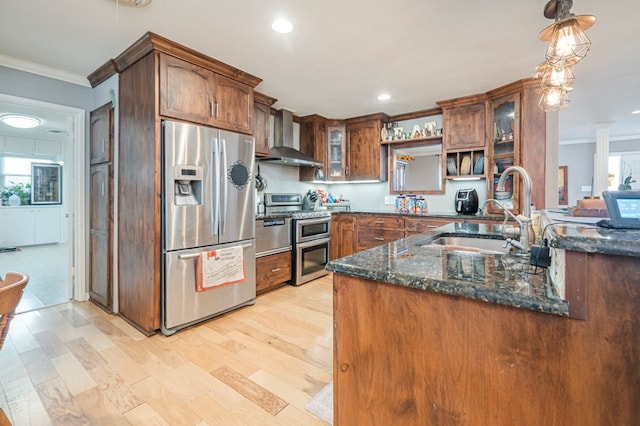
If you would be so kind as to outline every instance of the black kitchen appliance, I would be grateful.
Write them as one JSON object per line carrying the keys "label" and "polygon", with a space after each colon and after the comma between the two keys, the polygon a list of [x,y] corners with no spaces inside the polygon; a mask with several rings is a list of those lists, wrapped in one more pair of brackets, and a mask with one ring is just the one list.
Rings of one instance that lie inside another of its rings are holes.
{"label": "black kitchen appliance", "polygon": [[459,189],[456,193],[455,202],[455,206],[457,214],[472,215],[477,214],[478,208],[478,195],[476,189]]}

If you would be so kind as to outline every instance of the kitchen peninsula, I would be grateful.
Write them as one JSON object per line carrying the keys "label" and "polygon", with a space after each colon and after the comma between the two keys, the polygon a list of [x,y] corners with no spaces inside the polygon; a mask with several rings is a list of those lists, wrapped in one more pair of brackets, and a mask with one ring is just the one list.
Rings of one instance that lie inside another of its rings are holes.
{"label": "kitchen peninsula", "polygon": [[549,245],[564,252],[564,288],[558,290],[544,274],[529,265],[527,256],[438,249],[427,243],[440,236],[476,233],[495,238],[495,231],[486,225],[467,229],[452,224],[329,262],[328,269],[334,272],[334,421],[338,424],[634,424],[640,404],[640,318],[640,232],[603,230],[586,225],[568,224],[548,226]]}

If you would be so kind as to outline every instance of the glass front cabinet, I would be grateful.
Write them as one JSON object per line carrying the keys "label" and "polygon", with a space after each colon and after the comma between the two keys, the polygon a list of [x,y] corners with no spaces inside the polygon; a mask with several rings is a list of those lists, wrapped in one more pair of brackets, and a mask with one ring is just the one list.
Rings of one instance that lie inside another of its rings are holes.
{"label": "glass front cabinet", "polygon": [[346,180],[346,129],[345,125],[327,125],[327,131],[328,149],[327,156],[328,160],[327,175],[327,180]]}
{"label": "glass front cabinet", "polygon": [[[498,182],[502,173],[510,167],[520,165],[520,93],[513,93],[491,101],[489,112],[490,116],[489,141],[490,157],[492,161],[489,165],[488,182],[488,198],[494,198],[515,213],[519,212],[519,177],[513,174],[509,175],[504,191],[497,191]],[[490,213],[500,213],[502,210],[491,204],[487,206]]]}

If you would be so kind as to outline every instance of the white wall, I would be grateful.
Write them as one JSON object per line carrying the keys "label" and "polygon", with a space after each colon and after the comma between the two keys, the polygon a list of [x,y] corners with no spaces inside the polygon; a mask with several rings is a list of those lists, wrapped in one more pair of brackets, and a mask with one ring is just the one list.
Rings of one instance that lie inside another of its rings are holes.
{"label": "white wall", "polygon": [[[576,144],[563,144],[559,145],[558,162],[559,166],[567,165],[568,185],[568,194],[569,206],[575,206],[578,200],[585,196],[590,195],[590,191],[582,191],[582,186],[591,186],[593,177],[594,169],[595,142],[587,142]],[[640,151],[640,136],[637,140],[615,141],[610,142],[609,153],[619,153]],[[634,177],[640,177],[640,170],[634,170]]]}

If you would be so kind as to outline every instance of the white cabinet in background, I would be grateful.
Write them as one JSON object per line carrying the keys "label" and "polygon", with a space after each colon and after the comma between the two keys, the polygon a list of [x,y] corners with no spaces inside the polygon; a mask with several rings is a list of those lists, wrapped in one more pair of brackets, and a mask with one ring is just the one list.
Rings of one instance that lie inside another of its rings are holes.
{"label": "white cabinet in background", "polygon": [[37,207],[29,206],[22,206],[20,207],[2,207],[2,227],[4,231],[4,237],[0,236],[0,242],[3,247],[17,247],[31,245],[57,243],[61,242],[62,228],[62,206],[41,206]]}

